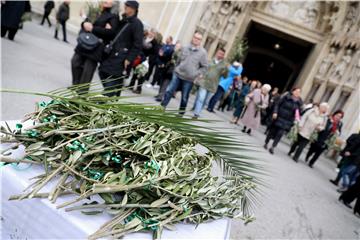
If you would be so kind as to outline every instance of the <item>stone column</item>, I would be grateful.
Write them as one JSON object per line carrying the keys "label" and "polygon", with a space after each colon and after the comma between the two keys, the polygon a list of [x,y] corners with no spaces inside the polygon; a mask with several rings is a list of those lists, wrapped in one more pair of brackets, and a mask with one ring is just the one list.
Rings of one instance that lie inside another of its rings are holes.
{"label": "stone column", "polygon": [[314,97],[314,102],[318,102],[322,99],[321,98],[325,92],[327,86],[327,82],[323,81],[325,82],[321,82],[320,86],[317,92]]}
{"label": "stone column", "polygon": [[343,121],[344,124],[342,138],[347,138],[350,134],[354,133],[359,132],[360,128],[360,84],[358,81],[355,88],[352,92],[346,104],[345,105],[343,110],[345,114]]}
{"label": "stone column", "polygon": [[329,100],[330,109],[332,109],[332,108],[336,103],[338,101],[342,91],[342,87],[341,85],[337,85],[334,91],[330,97]]}

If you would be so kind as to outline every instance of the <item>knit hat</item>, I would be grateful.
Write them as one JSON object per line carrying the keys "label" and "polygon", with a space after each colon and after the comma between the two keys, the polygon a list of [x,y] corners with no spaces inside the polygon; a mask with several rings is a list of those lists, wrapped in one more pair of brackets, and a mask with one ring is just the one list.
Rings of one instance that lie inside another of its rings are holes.
{"label": "knit hat", "polygon": [[132,8],[136,10],[139,8],[139,3],[137,1],[133,0],[129,0],[125,2],[125,5]]}

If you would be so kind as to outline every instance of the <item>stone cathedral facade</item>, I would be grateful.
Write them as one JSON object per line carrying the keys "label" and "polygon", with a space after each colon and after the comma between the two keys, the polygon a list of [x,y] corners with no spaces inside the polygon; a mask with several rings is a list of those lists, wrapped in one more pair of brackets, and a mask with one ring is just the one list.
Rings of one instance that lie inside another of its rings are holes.
{"label": "stone cathedral facade", "polygon": [[[176,1],[170,0],[152,1],[142,0],[140,4],[139,17],[144,21],[145,25],[155,28],[165,36],[171,35],[185,44],[189,42],[193,33],[197,30],[203,34],[203,45],[208,50],[209,58],[213,56],[218,47],[223,47],[230,52],[237,38],[249,39],[248,54],[244,56],[244,67],[249,66],[253,73],[275,73],[271,85],[282,84],[283,90],[287,90],[299,85],[302,89],[302,96],[305,102],[312,98],[315,102],[328,101],[332,110],[342,108],[345,112],[343,137],[360,130],[360,2],[356,1],[265,1]],[[71,18],[69,22],[70,28],[77,30],[81,21],[78,12],[85,2],[72,1],[71,6]],[[43,2],[32,1],[33,11],[42,12]],[[266,82],[266,74],[264,78],[259,80]],[[271,70],[277,66],[281,66],[276,70]]]}

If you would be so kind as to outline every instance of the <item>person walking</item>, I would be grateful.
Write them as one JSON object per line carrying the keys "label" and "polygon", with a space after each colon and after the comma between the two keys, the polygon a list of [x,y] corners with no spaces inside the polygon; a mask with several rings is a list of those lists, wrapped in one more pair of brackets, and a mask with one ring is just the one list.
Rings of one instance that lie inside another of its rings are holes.
{"label": "person walking", "polygon": [[[75,52],[71,60],[72,74],[72,83],[75,87],[75,85],[90,83],[92,79],[98,63],[101,60],[104,47],[107,44],[115,37],[117,29],[119,25],[119,19],[118,15],[111,13],[112,6],[113,2],[112,0],[105,0],[101,2],[101,13],[92,24],[89,18],[85,18],[85,20],[81,25],[81,29],[79,35],[79,39],[81,34],[86,33],[90,33],[99,39],[98,40],[97,44],[89,48],[83,45],[80,40],[75,49]],[[89,85],[85,85],[77,90],[79,94],[87,93],[89,89]],[[90,37],[89,35],[85,35],[85,37]]]}
{"label": "person walking", "polygon": [[244,107],[245,103],[245,97],[252,91],[256,88],[257,81],[250,81],[249,83],[247,78],[243,80],[243,86],[240,93],[238,100],[235,106],[236,108],[233,114],[233,119],[229,122],[237,125]]}
{"label": "person walking", "polygon": [[214,109],[216,104],[223,96],[229,89],[233,82],[236,77],[240,77],[241,74],[243,69],[242,64],[236,61],[232,64],[232,65],[228,67],[228,73],[226,77],[222,76],[220,78],[219,84],[217,89],[215,93],[211,98],[208,105],[207,110],[207,111],[212,112],[214,112]]}
{"label": "person walking", "polygon": [[181,51],[182,46],[181,46],[180,42],[177,42],[174,47],[174,50],[171,59],[165,66],[163,77],[158,93],[155,97],[155,100],[159,102],[162,102],[164,95],[169,84],[173,76],[176,65],[176,64],[179,60],[180,59]]}
{"label": "person walking", "polygon": [[226,94],[225,93],[221,100],[219,105],[218,106],[217,110],[221,110],[223,113],[225,109],[228,111],[232,110],[233,104],[238,91],[241,90],[242,85],[242,81],[240,76],[236,76],[238,77],[235,77],[233,82]]}
{"label": "person walking", "polygon": [[108,44],[110,51],[105,55],[100,63],[99,70],[99,75],[104,87],[105,92],[104,95],[111,97],[116,96],[120,96],[123,83],[125,77],[128,76],[130,70],[133,62],[141,53],[143,44],[144,30],[142,22],[137,18],[139,5],[137,1],[132,0],[125,2],[125,12],[122,19],[119,24],[118,32],[111,44]]}
{"label": "person walking", "polygon": [[55,6],[55,5],[54,1],[46,1],[45,5],[44,6],[44,12],[42,20],[40,24],[43,25],[45,21],[46,19],[50,28],[52,26],[51,22],[49,18],[49,14],[50,15],[52,10]]}
{"label": "person walking", "polygon": [[271,120],[272,110],[273,112],[274,98],[276,101],[279,97],[278,88],[276,87],[275,86],[269,94],[269,104],[267,108],[263,111],[262,112],[261,121],[261,125],[263,125],[268,126],[268,125]]}
{"label": "person walking", "polygon": [[356,216],[360,217],[360,176],[358,176],[356,182],[340,195],[339,200],[339,201],[343,202],[343,204],[349,208],[352,208],[350,204],[355,200],[356,201],[355,204],[353,211]]}
{"label": "person walking", "polygon": [[69,18],[70,14],[70,0],[65,0],[60,6],[57,12],[56,17],[57,22],[56,25],[54,38],[57,39],[58,39],[58,31],[61,24],[62,27],[63,37],[63,41],[67,43],[68,43],[67,39],[66,30],[66,22]]}
{"label": "person walking", "polygon": [[9,40],[13,41],[18,30],[20,25],[22,16],[26,12],[30,12],[31,10],[30,2],[28,1],[1,1],[1,36],[2,38],[6,36],[7,35]]}
{"label": "person walking", "polygon": [[309,142],[312,134],[323,130],[325,126],[327,118],[329,107],[328,103],[323,102],[319,106],[312,109],[306,112],[301,118],[299,125],[299,132],[296,141],[293,142],[289,151],[288,154],[290,156],[295,152],[293,159],[296,163],[297,162],[303,150]]}
{"label": "person walking", "polygon": [[245,107],[241,121],[244,126],[242,130],[242,132],[246,133],[250,135],[252,130],[256,130],[260,126],[261,110],[266,108],[268,106],[269,100],[269,91],[271,90],[271,86],[269,84],[265,84],[260,88],[258,88],[253,91],[245,97],[249,99],[249,101]]}
{"label": "person walking", "polygon": [[181,109],[179,113],[183,115],[185,112],[189,97],[190,92],[193,86],[194,80],[197,78],[201,78],[206,73],[208,65],[207,58],[207,53],[205,49],[201,45],[202,38],[202,34],[196,31],[192,39],[191,44],[182,48],[179,61],[176,67],[174,72],[173,77],[165,93],[164,98],[161,103],[162,107],[166,108],[170,101],[173,95],[180,85],[181,87],[181,100],[179,109]]}
{"label": "person walking", "polygon": [[294,123],[296,111],[300,112],[301,107],[302,105],[302,101],[300,96],[301,92],[301,88],[296,87],[291,90],[291,93],[286,93],[279,101],[274,107],[273,118],[274,122],[271,127],[266,137],[265,142],[264,148],[268,150],[268,145],[271,139],[273,139],[273,143],[269,150],[270,154],[274,154],[274,150],[284,134],[286,132],[290,130]]}
{"label": "person walking", "polygon": [[194,84],[199,86],[197,93],[195,102],[194,107],[194,114],[193,118],[196,119],[199,117],[202,110],[210,95],[211,94],[216,92],[217,87],[219,83],[219,80],[222,75],[227,73],[227,68],[226,63],[224,59],[225,53],[225,49],[221,48],[216,51],[215,58],[210,62],[208,70],[205,75],[203,79],[197,79]]}
{"label": "person walking", "polygon": [[343,157],[338,165],[339,171],[335,179],[335,180],[330,179],[330,182],[337,186],[342,179],[342,190],[343,190],[350,186],[356,178],[360,168],[360,132],[351,135],[346,141],[346,145],[344,149],[343,149],[339,155]]}
{"label": "person walking", "polygon": [[[154,69],[156,67],[159,51],[161,47],[161,41],[159,42],[157,38],[157,33],[155,29],[150,29],[145,39],[144,46],[143,50],[145,55],[148,59],[148,65],[149,63],[148,71],[144,77],[145,81],[148,81],[153,73]],[[153,85],[155,84],[149,83],[145,85],[150,88],[155,86]]]}
{"label": "person walking", "polygon": [[328,141],[333,137],[335,137],[341,133],[342,125],[341,119],[343,118],[344,114],[342,110],[337,110],[328,118],[324,129],[318,133],[318,137],[316,141],[311,143],[310,147],[307,153],[305,160],[307,163],[309,160],[309,166],[312,167],[315,163],[321,154],[328,148],[327,141]]}
{"label": "person walking", "polygon": [[160,88],[164,79],[167,70],[167,66],[168,66],[172,58],[172,56],[174,52],[175,45],[172,44],[173,39],[170,35],[166,40],[165,44],[161,46],[158,52],[157,61],[154,75],[151,84],[153,87],[157,86]]}

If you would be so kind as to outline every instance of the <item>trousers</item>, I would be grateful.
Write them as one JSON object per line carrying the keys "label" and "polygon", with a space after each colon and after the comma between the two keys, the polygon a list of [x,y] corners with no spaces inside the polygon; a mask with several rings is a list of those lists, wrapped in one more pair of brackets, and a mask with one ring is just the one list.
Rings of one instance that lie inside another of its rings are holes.
{"label": "trousers", "polygon": [[[97,66],[97,62],[81,55],[75,52],[71,60],[72,78],[72,84],[75,85],[90,83],[92,79]],[[87,93],[89,89],[89,84],[84,86],[80,88],[82,89],[78,89],[78,94]]]}

